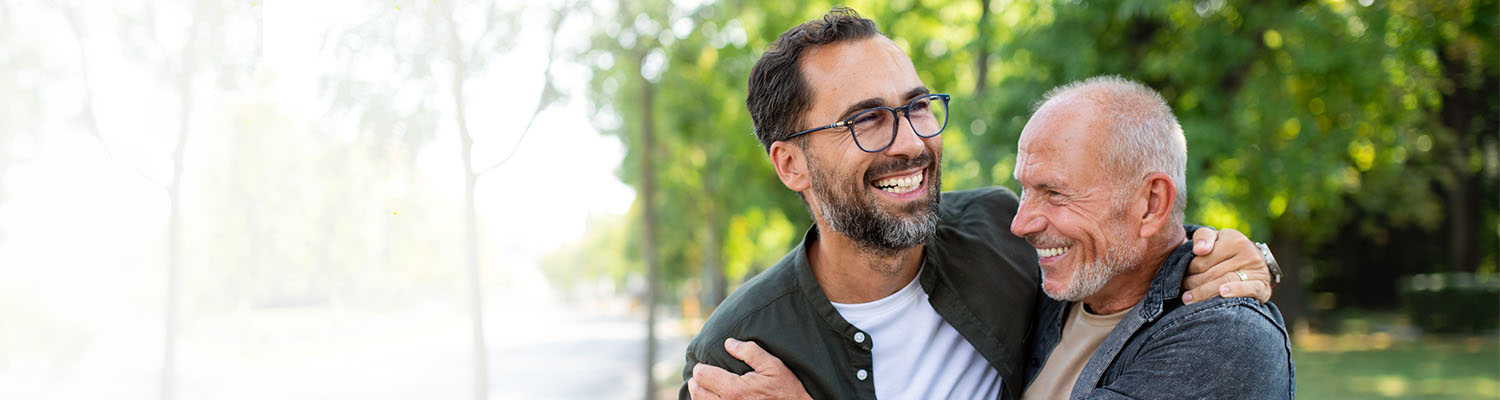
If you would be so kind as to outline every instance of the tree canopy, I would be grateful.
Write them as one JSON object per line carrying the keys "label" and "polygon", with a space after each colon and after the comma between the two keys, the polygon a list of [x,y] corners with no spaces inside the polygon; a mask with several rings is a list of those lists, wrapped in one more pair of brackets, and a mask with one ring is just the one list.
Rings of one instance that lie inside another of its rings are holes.
{"label": "tree canopy", "polygon": [[[1305,290],[1339,293],[1373,305],[1391,305],[1399,274],[1453,270],[1495,272],[1497,244],[1500,106],[1496,59],[1498,9],[1494,0],[1424,1],[1275,1],[1246,4],[1221,1],[999,1],[855,2],[849,5],[872,20],[910,56],[928,87],[954,95],[952,119],[944,136],[944,190],[1010,185],[1016,141],[1039,96],[1052,87],[1096,75],[1120,75],[1160,90],[1182,122],[1189,145],[1189,222],[1236,229],[1273,245],[1295,284],[1277,291],[1295,297]],[[635,159],[642,156],[634,121],[649,112],[658,122],[655,148],[660,234],[658,250],[669,294],[711,293],[716,278],[735,283],[778,260],[810,224],[804,206],[777,180],[753,132],[744,103],[749,67],[781,31],[825,13],[834,3],[814,1],[788,4],[743,0],[691,5],[645,0],[644,13],[606,21],[598,29],[593,50],[579,57],[594,70],[592,95],[598,128],[620,137],[628,152],[619,176],[632,186],[640,183]],[[592,247],[624,241],[627,255],[640,257],[629,231],[615,229],[614,237],[591,237]],[[640,76],[654,83],[656,99],[644,110],[630,81]],[[1337,282],[1371,272],[1381,279],[1366,289]],[[583,261],[556,256],[550,267]],[[1353,255],[1346,248],[1377,249]]]}

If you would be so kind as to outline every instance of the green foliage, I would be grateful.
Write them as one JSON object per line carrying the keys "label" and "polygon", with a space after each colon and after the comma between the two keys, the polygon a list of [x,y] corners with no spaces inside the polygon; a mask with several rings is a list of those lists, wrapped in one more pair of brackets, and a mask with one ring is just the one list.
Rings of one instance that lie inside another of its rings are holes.
{"label": "green foliage", "polygon": [[[775,260],[799,237],[787,218],[806,221],[806,214],[798,200],[781,187],[752,132],[749,116],[743,105],[746,77],[768,36],[746,34],[764,29],[756,19],[735,17],[729,5],[712,5],[690,10],[662,7],[667,12],[639,14],[635,17],[601,21],[603,26],[591,52],[584,56],[594,69],[592,93],[599,115],[596,122],[605,132],[622,137],[628,148],[619,176],[639,189],[640,140],[642,112],[653,113],[657,146],[653,151],[657,175],[660,258],[668,288],[703,274],[703,268],[725,269],[738,278],[749,269],[762,268]],[[652,110],[642,110],[642,78],[651,84],[654,98]]]}
{"label": "green foliage", "polygon": [[[1115,74],[1156,87],[1176,110],[1189,141],[1189,221],[1240,230],[1262,241],[1282,234],[1314,253],[1319,245],[1351,235],[1378,244],[1397,244],[1392,228],[1408,227],[1434,233],[1457,219],[1481,220],[1481,228],[1451,233],[1476,239],[1485,263],[1493,263],[1496,238],[1497,143],[1497,9],[1495,0],[1376,2],[1367,6],[1354,1],[1276,1],[1248,4],[1220,1],[1030,1],[854,2],[850,5],[872,19],[911,57],[923,81],[935,91],[954,94],[954,113],[944,137],[944,190],[1013,184],[1009,178],[1017,139],[1036,102],[1049,88],[1090,76]],[[644,76],[655,86],[651,113],[658,119],[656,158],[662,230],[659,248],[669,283],[693,280],[708,268],[768,265],[798,239],[808,220],[801,204],[777,181],[756,140],[743,104],[748,70],[765,46],[785,29],[822,14],[833,4],[822,2],[774,3],[750,0],[724,1],[686,10],[669,2],[622,2],[650,11],[602,21],[592,51],[584,57],[594,70],[592,98],[598,109],[597,126],[622,138],[628,153],[620,177],[638,185],[640,90],[633,82]],[[754,233],[756,225],[733,226],[758,217],[792,228]],[[1471,215],[1452,213],[1456,198],[1473,202]],[[748,243],[762,250],[741,250]]]}
{"label": "green foliage", "polygon": [[[1443,89],[1467,83],[1453,81],[1437,60],[1445,41],[1488,41],[1454,57],[1493,59],[1494,37],[1473,26],[1475,16],[1494,9],[1494,4],[1452,4],[1448,2],[1384,3],[1366,7],[1348,2],[1275,2],[1253,6],[1220,2],[1170,2],[1100,2],[1043,4],[1037,23],[1015,27],[1015,39],[1005,43],[1000,53],[1011,55],[1015,69],[1001,67],[999,86],[1023,99],[1037,99],[1047,88],[1090,76],[1110,73],[1144,82],[1162,92],[1179,115],[1190,145],[1189,176],[1191,220],[1265,236],[1274,224],[1314,245],[1332,236],[1355,210],[1377,214],[1364,227],[1372,235],[1386,224],[1436,227],[1442,220],[1442,198],[1429,188],[1440,187],[1444,166],[1434,143],[1454,140],[1455,134],[1434,117],[1443,109]],[[985,148],[1010,149],[1024,122],[1014,117],[983,144]],[[1020,116],[1030,114],[1026,101],[1010,101],[990,110],[989,115]],[[1492,61],[1467,71],[1476,86],[1497,74]],[[1478,32],[1451,33],[1459,27]]]}

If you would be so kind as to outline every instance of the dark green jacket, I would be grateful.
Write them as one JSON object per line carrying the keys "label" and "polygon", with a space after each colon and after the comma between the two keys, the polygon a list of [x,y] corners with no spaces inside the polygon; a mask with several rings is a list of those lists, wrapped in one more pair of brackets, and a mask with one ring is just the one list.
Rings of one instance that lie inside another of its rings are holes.
{"label": "dark green jacket", "polygon": [[[941,194],[940,207],[941,220],[935,236],[925,247],[923,271],[919,280],[936,312],[979,351],[1002,378],[1002,398],[1016,398],[1021,391],[1030,321],[1039,295],[1039,274],[1035,249],[1008,231],[1019,204],[1016,195],[1007,189],[997,187]],[[815,225],[800,244],[778,263],[744,284],[719,306],[687,348],[684,383],[698,362],[717,366],[741,375],[752,370],[747,365],[729,355],[722,346],[725,338],[754,341],[783,361],[815,399],[875,399],[871,350],[874,339],[849,323],[835,310],[814,277],[805,252],[818,237]],[[678,397],[689,398],[685,382]]]}

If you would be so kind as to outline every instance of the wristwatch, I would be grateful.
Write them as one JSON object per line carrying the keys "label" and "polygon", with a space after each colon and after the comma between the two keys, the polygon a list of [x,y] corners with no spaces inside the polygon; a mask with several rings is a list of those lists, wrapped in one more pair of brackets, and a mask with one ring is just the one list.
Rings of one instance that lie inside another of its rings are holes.
{"label": "wristwatch", "polygon": [[1265,243],[1257,242],[1255,244],[1260,251],[1269,270],[1271,275],[1271,285],[1273,288],[1281,282],[1283,273],[1276,260],[1268,247]]}

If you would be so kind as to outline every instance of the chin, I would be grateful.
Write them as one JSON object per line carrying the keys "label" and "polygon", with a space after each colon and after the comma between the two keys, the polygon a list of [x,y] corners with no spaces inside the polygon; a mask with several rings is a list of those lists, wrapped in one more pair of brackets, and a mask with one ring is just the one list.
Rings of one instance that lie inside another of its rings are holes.
{"label": "chin", "polygon": [[1069,288],[1067,284],[1063,282],[1057,282],[1048,280],[1044,277],[1041,287],[1045,294],[1049,297],[1055,299],[1062,300]]}

